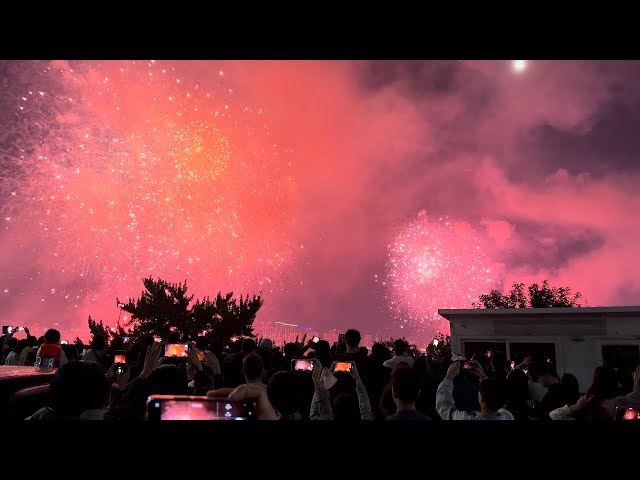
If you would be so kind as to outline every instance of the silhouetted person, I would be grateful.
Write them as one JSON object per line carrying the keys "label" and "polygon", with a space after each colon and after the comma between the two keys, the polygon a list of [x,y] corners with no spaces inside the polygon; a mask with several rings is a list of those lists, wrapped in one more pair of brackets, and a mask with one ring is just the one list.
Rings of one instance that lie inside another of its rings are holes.
{"label": "silhouetted person", "polygon": [[294,372],[286,371],[281,371],[274,374],[271,378],[267,387],[267,392],[268,398],[276,413],[280,420],[301,420],[301,415],[299,411],[300,395],[298,388],[299,383]]}
{"label": "silhouetted person", "polygon": [[420,392],[420,374],[414,367],[401,364],[394,368],[391,374],[392,396],[397,408],[396,413],[387,417],[387,420],[431,420],[428,416],[416,410],[415,404]]}
{"label": "silhouetted person", "polygon": [[246,382],[242,370],[243,366],[242,364],[244,357],[256,351],[256,344],[254,340],[250,338],[247,338],[242,341],[240,352],[234,353],[227,356],[221,366],[225,385],[228,387],[236,387]]}
{"label": "silhouetted person", "polygon": [[411,356],[407,342],[402,339],[398,339],[394,341],[393,347],[394,353],[394,357],[384,362],[384,366],[392,369],[401,363],[405,363],[412,367],[415,361]]}

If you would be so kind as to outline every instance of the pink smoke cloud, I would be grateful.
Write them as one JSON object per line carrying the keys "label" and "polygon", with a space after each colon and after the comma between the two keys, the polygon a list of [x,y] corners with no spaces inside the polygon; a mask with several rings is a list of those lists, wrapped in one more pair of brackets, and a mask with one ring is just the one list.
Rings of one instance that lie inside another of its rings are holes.
{"label": "pink smoke cloud", "polygon": [[[262,319],[288,321],[324,328],[358,328],[369,334],[388,326],[389,314],[373,276],[385,274],[386,249],[398,226],[413,218],[423,209],[434,215],[446,215],[461,226],[487,238],[494,261],[505,266],[504,284],[548,280],[583,292],[590,305],[640,302],[640,281],[635,273],[640,266],[640,255],[636,246],[640,228],[635,218],[640,208],[639,171],[622,171],[614,166],[603,175],[592,174],[590,165],[580,159],[558,157],[559,165],[549,143],[537,142],[534,159],[528,144],[532,133],[543,127],[574,137],[576,142],[593,134],[599,112],[615,96],[615,85],[629,81],[623,74],[589,62],[531,61],[526,71],[516,76],[507,61],[425,62],[417,73],[402,72],[372,87],[365,62],[276,61],[194,62],[164,62],[180,70],[185,82],[213,82],[221,72],[243,104],[262,109],[274,144],[292,150],[292,179],[283,190],[294,221],[283,228],[295,249],[291,267],[285,272],[286,292],[266,298]],[[114,317],[114,306],[98,307],[89,300],[73,323],[83,325],[87,315]],[[449,75],[444,88],[434,88],[432,78],[442,67]],[[92,74],[80,79],[88,85],[101,79]],[[12,265],[11,252],[2,257],[2,265]],[[69,69],[67,61],[54,64],[55,68]],[[61,116],[62,125],[75,119]],[[122,101],[146,101],[144,96]]]}

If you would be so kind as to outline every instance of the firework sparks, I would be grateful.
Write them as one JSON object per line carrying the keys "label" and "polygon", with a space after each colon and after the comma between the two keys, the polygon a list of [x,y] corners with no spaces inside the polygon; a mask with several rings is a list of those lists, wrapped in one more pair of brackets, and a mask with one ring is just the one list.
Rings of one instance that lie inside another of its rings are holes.
{"label": "firework sparks", "polygon": [[116,295],[123,297],[139,293],[142,276],[158,276],[176,282],[186,278],[193,292],[211,294],[218,290],[269,293],[280,289],[279,274],[288,264],[293,247],[288,243],[286,226],[296,222],[289,216],[285,184],[292,182],[288,153],[273,146],[261,112],[237,103],[218,68],[201,84],[180,75],[180,67],[157,62],[107,62],[102,64],[55,62],[22,65],[23,70],[38,70],[30,87],[16,81],[14,119],[2,119],[2,166],[9,174],[0,178],[4,239],[21,245],[26,264],[33,265],[24,275],[48,285],[43,291],[26,292],[28,296],[60,296],[71,312],[85,301],[112,304]]}
{"label": "firework sparks", "polygon": [[418,218],[405,225],[388,248],[388,272],[384,280],[377,280],[384,288],[386,300],[394,318],[401,325],[415,331],[417,336],[428,341],[436,331],[447,331],[449,325],[436,313],[440,308],[470,308],[481,293],[486,293],[499,284],[501,276],[500,266],[491,261],[481,246],[481,241],[468,224],[452,222],[446,218],[428,218],[425,212],[421,212]]}

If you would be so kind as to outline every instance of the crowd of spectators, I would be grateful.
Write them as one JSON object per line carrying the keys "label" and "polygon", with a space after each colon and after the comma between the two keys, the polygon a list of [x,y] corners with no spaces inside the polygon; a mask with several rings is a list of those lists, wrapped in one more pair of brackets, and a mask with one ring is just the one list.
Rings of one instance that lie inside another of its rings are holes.
{"label": "crowd of spectators", "polygon": [[[545,421],[559,420],[602,421],[615,419],[617,407],[634,407],[640,405],[640,366],[633,375],[633,392],[623,391],[620,377],[614,369],[602,366],[595,370],[591,387],[581,396],[577,378],[567,372],[561,379],[551,362],[529,357],[518,365],[513,365],[502,354],[475,355],[469,359],[448,352],[437,354],[430,344],[425,354],[413,355],[405,340],[395,340],[392,351],[381,343],[374,344],[370,352],[360,345],[361,335],[357,330],[348,329],[333,346],[324,340],[315,338],[306,343],[290,342],[280,348],[264,337],[258,343],[252,338],[239,339],[224,349],[221,339],[202,337],[187,341],[174,333],[159,343],[151,335],[134,339],[115,337],[110,342],[98,335],[86,346],[78,340],[72,344],[62,344],[59,331],[50,329],[37,339],[25,328],[27,339],[18,340],[10,333],[1,337],[2,364],[57,369],[51,383],[47,404],[29,416],[28,420],[68,419],[117,420],[145,419],[150,395],[188,395],[225,398],[231,401],[253,402],[257,419],[304,420],[404,420],[427,421],[474,420]],[[168,344],[185,344],[184,356],[165,356]],[[336,362],[347,363],[348,369],[335,369]],[[300,359],[307,368],[295,369]]]}

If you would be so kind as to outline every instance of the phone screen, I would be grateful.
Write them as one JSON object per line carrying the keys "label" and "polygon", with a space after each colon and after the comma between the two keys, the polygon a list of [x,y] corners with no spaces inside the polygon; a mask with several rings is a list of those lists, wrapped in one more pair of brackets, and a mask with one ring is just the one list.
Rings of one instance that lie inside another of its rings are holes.
{"label": "phone screen", "polygon": [[636,421],[640,420],[640,407],[616,407],[616,420],[625,420]]}
{"label": "phone screen", "polygon": [[474,368],[473,362],[469,361],[465,361],[462,368],[468,370],[470,370]]}
{"label": "phone screen", "polygon": [[350,372],[352,368],[352,363],[350,362],[334,362],[333,365],[333,371],[336,372]]}
{"label": "phone screen", "polygon": [[515,361],[511,361],[511,369],[515,369],[516,365],[516,362]]}
{"label": "phone screen", "polygon": [[206,360],[206,356],[204,351],[197,351],[197,356],[199,361],[201,362],[205,362]]}
{"label": "phone screen", "polygon": [[434,347],[437,347],[439,345],[439,341],[438,339],[434,339],[433,342]]}
{"label": "phone screen", "polygon": [[316,343],[321,339],[318,336],[314,336],[312,339],[313,344],[314,343]]}
{"label": "phone screen", "polygon": [[312,361],[307,359],[296,359],[292,360],[292,370],[295,371],[313,371],[314,366]]}
{"label": "phone screen", "polygon": [[188,357],[188,344],[167,344],[165,347],[165,357]]}
{"label": "phone screen", "polygon": [[114,356],[114,363],[119,364],[121,364],[126,363],[126,359],[125,355],[120,354]]}
{"label": "phone screen", "polygon": [[223,398],[217,398],[182,396],[174,396],[152,395],[149,399],[147,405],[148,420],[251,420],[255,418],[253,402],[233,402]]}
{"label": "phone screen", "polygon": [[2,329],[2,334],[5,335],[9,334],[13,332],[13,328],[10,326],[3,326]]}

